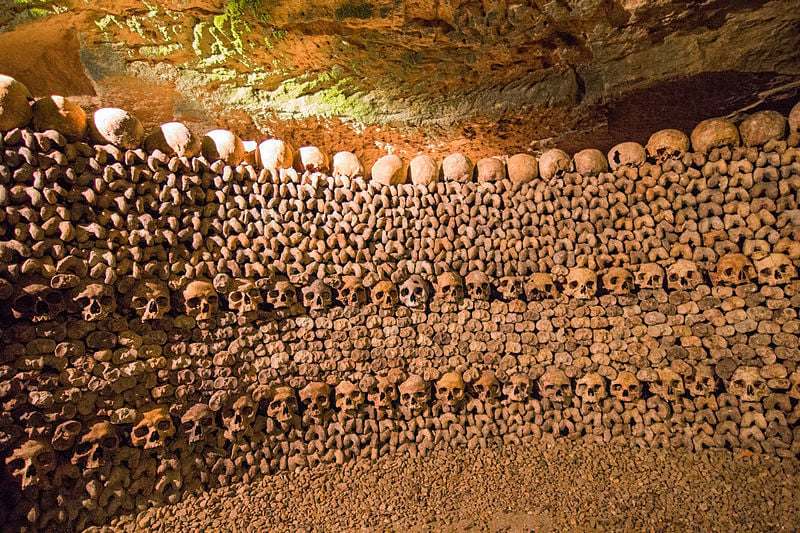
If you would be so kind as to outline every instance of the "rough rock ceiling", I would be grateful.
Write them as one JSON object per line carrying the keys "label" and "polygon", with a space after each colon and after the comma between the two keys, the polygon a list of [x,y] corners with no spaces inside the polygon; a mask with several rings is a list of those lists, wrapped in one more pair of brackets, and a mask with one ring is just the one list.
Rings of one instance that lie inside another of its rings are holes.
{"label": "rough rock ceiling", "polygon": [[570,151],[589,146],[605,149],[622,140],[645,141],[654,130],[672,126],[689,131],[699,119],[768,107],[784,111],[800,97],[800,11],[795,0],[549,0],[510,2],[499,0],[148,0],[0,0],[0,71],[22,80],[37,96],[53,93],[73,96],[85,106],[116,105],[133,111],[149,125],[176,118],[200,129],[225,125],[248,139],[277,135],[298,144],[315,143],[331,149],[355,149],[368,158],[390,148],[401,153],[462,151],[475,154],[510,153],[557,145]]}

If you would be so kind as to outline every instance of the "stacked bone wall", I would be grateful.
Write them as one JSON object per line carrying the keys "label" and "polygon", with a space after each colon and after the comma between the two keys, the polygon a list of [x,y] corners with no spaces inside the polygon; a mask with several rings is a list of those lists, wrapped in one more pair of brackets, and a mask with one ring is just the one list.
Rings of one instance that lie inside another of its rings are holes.
{"label": "stacked bone wall", "polygon": [[6,462],[1,523],[32,528],[89,526],[153,504],[178,501],[182,494],[321,463],[368,459],[391,453],[418,454],[440,447],[546,443],[558,439],[627,442],[634,445],[738,448],[785,457],[800,455],[800,336],[799,224],[800,158],[796,134],[758,147],[721,147],[615,166],[614,172],[584,173],[562,170],[518,184],[509,180],[393,185],[308,171],[295,180],[242,165],[68,141],[58,133],[16,128],[0,136],[0,292],[3,301],[0,346],[0,454]]}

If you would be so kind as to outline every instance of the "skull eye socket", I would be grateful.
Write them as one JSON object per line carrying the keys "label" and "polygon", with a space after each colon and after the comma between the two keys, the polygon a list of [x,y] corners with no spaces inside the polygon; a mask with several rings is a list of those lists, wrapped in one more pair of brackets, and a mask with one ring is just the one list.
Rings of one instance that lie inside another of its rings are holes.
{"label": "skull eye socket", "polygon": [[166,431],[170,429],[171,428],[171,424],[168,420],[163,420],[158,422],[157,427],[159,431]]}
{"label": "skull eye socket", "polygon": [[110,436],[106,436],[101,439],[101,445],[106,448],[116,448],[118,445],[118,440],[116,437]]}
{"label": "skull eye socket", "polygon": [[416,287],[414,290],[414,294],[421,297],[423,295],[423,291],[421,287]]}
{"label": "skull eye socket", "polygon": [[400,292],[401,297],[405,298],[410,294],[410,290],[407,287],[403,286],[405,287],[401,287]]}
{"label": "skull eye socket", "polygon": [[218,297],[213,295],[207,298],[208,302],[208,303],[212,305],[217,304],[218,300]]}
{"label": "skull eye socket", "polygon": [[675,273],[671,273],[668,275],[668,279],[673,282],[675,282],[679,280],[679,276]]}
{"label": "skull eye socket", "polygon": [[578,286],[578,282],[575,280],[569,282],[569,287],[572,289],[576,289]]}
{"label": "skull eye socket", "polygon": [[235,303],[241,301],[243,298],[243,294],[237,291],[234,292],[229,295],[229,299],[230,301]]}
{"label": "skull eye socket", "polygon": [[188,300],[187,304],[191,307],[198,307],[200,304],[200,299],[196,297],[193,297]]}
{"label": "skull eye socket", "polygon": [[137,438],[141,438],[146,436],[149,432],[149,429],[145,426],[138,426],[133,429],[133,433]]}
{"label": "skull eye socket", "polygon": [[251,416],[253,412],[253,408],[249,406],[245,406],[245,407],[241,409],[241,413],[246,417],[247,417]]}
{"label": "skull eye socket", "polygon": [[257,289],[250,289],[247,293],[251,298],[255,299],[260,297],[260,291]]}
{"label": "skull eye socket", "polygon": [[188,422],[184,422],[181,426],[181,430],[184,432],[187,432],[192,430],[194,428],[195,424],[194,422],[186,421]]}
{"label": "skull eye socket", "polygon": [[90,304],[90,299],[87,297],[79,297],[74,300],[79,306],[85,308],[89,306]]}
{"label": "skull eye socket", "polygon": [[92,447],[93,446],[89,443],[79,443],[75,448],[75,452],[79,455],[83,455],[87,454],[91,451]]}
{"label": "skull eye socket", "polygon": [[139,308],[144,307],[146,306],[148,302],[149,301],[142,297],[135,297],[132,299],[132,303],[135,307]]}
{"label": "skull eye socket", "polygon": [[33,309],[35,301],[32,295],[23,295],[16,299],[15,303],[15,307],[23,309]]}

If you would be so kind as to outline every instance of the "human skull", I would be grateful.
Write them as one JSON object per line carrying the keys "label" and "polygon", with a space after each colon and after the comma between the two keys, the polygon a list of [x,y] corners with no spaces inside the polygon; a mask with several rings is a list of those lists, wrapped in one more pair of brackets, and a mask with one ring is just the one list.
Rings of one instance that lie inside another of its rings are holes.
{"label": "human skull", "polygon": [[684,386],[683,379],[680,375],[670,368],[662,368],[657,370],[657,377],[654,381],[650,383],[650,391],[664,400],[668,402],[676,402],[685,391]]}
{"label": "human skull", "polygon": [[639,143],[633,142],[624,142],[615,146],[609,151],[608,156],[609,165],[612,171],[619,167],[626,166],[638,167],[644,163],[646,158],[646,153],[644,148]]}
{"label": "human skull", "polygon": [[690,147],[690,141],[688,136],[680,130],[674,129],[663,129],[651,135],[646,146],[646,150],[649,156],[655,160],[659,161],[672,157],[679,156],[689,151]]}
{"label": "human skull", "polygon": [[530,301],[541,301],[545,299],[554,298],[558,295],[558,288],[551,274],[547,273],[533,273],[525,286],[526,297]]}
{"label": "human skull", "polygon": [[573,155],[573,170],[583,176],[597,175],[608,171],[608,161],[605,155],[599,150],[591,148],[579,151]]}
{"label": "human skull", "polygon": [[77,292],[74,296],[74,301],[82,308],[82,318],[86,321],[97,321],[105,319],[116,310],[116,300],[113,287],[99,281],[91,280],[86,280],[78,287]]}
{"label": "human skull", "polygon": [[82,436],[81,440],[75,448],[75,452],[70,460],[73,464],[81,469],[94,470],[100,468],[112,461],[120,445],[120,440],[115,426],[107,421],[102,421],[94,424],[86,434]]}
{"label": "human skull", "polygon": [[354,153],[343,151],[335,154],[332,159],[333,175],[335,177],[347,177],[351,178],[364,175],[364,168],[358,157]]}
{"label": "human skull", "polygon": [[549,180],[556,176],[569,170],[572,162],[568,154],[562,150],[554,148],[546,151],[539,157],[539,173],[542,179]]}
{"label": "human skull", "polygon": [[736,285],[749,282],[756,277],[756,270],[749,258],[743,254],[739,253],[728,253],[720,258],[717,263],[715,275],[715,279],[716,283],[731,285]]}
{"label": "human skull", "polygon": [[367,397],[370,403],[375,407],[379,409],[390,409],[398,399],[397,386],[385,376],[378,376],[375,384],[368,393]]}
{"label": "human skull", "polygon": [[59,451],[65,451],[73,448],[75,440],[82,429],[82,424],[76,420],[68,420],[58,425],[55,430],[52,437],[51,442],[53,449]]}
{"label": "human skull", "polygon": [[138,118],[119,108],[102,108],[95,111],[90,126],[90,132],[93,140],[100,144],[113,144],[124,150],[138,148],[144,138],[144,128]]}
{"label": "human skull", "polygon": [[570,381],[566,374],[562,370],[550,367],[539,379],[541,396],[551,401],[566,404],[570,403],[573,395]]}
{"label": "human skull", "polygon": [[515,154],[508,158],[506,163],[508,178],[511,182],[521,184],[530,182],[539,177],[539,169],[538,160],[532,155],[524,153]]}
{"label": "human skull", "polygon": [[23,490],[35,487],[44,488],[50,488],[50,474],[55,471],[57,460],[56,455],[49,443],[38,440],[28,440],[13,451],[7,462],[12,476],[21,482],[21,486]]}
{"label": "human skull", "polygon": [[578,299],[591,299],[596,295],[597,289],[597,276],[595,272],[589,268],[579,267],[575,267],[569,270],[566,280],[564,291],[567,296]]}
{"label": "human skull", "polygon": [[172,437],[176,431],[167,407],[162,406],[143,413],[142,419],[134,427],[131,434],[131,441],[134,446],[145,449],[155,449],[165,447],[168,439]]}
{"label": "human skull", "polygon": [[699,365],[693,368],[693,373],[684,377],[685,387],[691,396],[696,397],[704,397],[712,395],[716,389],[716,378],[713,369],[707,365]]}
{"label": "human skull", "polygon": [[21,278],[15,285],[16,287],[11,306],[12,315],[17,319],[35,323],[57,319],[66,309],[66,301],[63,293],[50,287],[44,278],[34,275]]}
{"label": "human skull", "polygon": [[207,132],[201,140],[201,147],[203,156],[210,162],[214,162],[218,160],[223,161],[226,165],[235,166],[242,162],[245,156],[245,148],[243,142],[237,135],[230,131],[223,129],[216,129]]}
{"label": "human skull", "polygon": [[213,412],[207,404],[199,403],[193,406],[186,411],[181,418],[181,424],[180,428],[190,444],[200,442],[205,440],[207,436],[216,430]]}
{"label": "human skull", "polygon": [[264,301],[261,291],[255,280],[248,278],[232,279],[228,285],[228,304],[231,310],[235,311],[239,316],[243,316],[258,311],[261,305]]}
{"label": "human skull", "polygon": [[772,110],[763,110],[754,113],[743,120],[739,125],[739,130],[742,142],[746,146],[761,146],[772,140],[781,140],[785,137],[787,125],[787,119],[779,112]]}
{"label": "human skull", "polygon": [[485,403],[493,403],[497,401],[501,391],[501,386],[494,372],[487,370],[481,373],[481,375],[478,380],[473,383],[473,391],[478,399]]}
{"label": "human skull", "polygon": [[335,405],[339,411],[348,417],[354,417],[361,411],[365,402],[365,395],[356,384],[346,380],[339,383],[335,390]]}
{"label": "human skull", "polygon": [[429,398],[429,390],[428,385],[423,378],[416,374],[412,374],[399,386],[400,402],[404,408],[408,416],[415,417],[420,415],[427,409]]}
{"label": "human skull", "polygon": [[466,388],[461,374],[457,372],[447,372],[436,382],[436,395],[439,405],[447,412],[454,412],[459,410],[463,405],[466,398]]}
{"label": "human skull", "polygon": [[302,290],[304,306],[313,310],[323,310],[328,308],[332,305],[333,299],[332,289],[320,279],[315,279],[309,287],[304,287]]}
{"label": "human skull", "polygon": [[624,268],[618,267],[611,267],[602,279],[605,290],[616,295],[621,295],[630,294],[633,289],[633,277],[630,271]]}
{"label": "human skull", "polygon": [[373,165],[371,171],[371,178],[381,185],[397,185],[405,183],[406,179],[406,166],[402,159],[397,154],[391,154],[380,157]]}
{"label": "human skull", "polygon": [[519,299],[524,293],[524,285],[521,277],[517,276],[505,276],[499,279],[498,290],[503,300],[508,301]]}
{"label": "human skull", "polygon": [[765,380],[762,378],[758,367],[742,365],[736,369],[727,384],[727,391],[734,395],[742,401],[753,402],[759,402],[771,392]]}
{"label": "human skull", "polygon": [[294,166],[297,171],[301,173],[306,172],[320,172],[327,173],[329,166],[329,160],[327,155],[317,147],[313,146],[303,146],[298,149],[294,156]]}
{"label": "human skull", "polygon": [[267,295],[267,301],[275,309],[284,309],[289,308],[295,304],[297,300],[297,294],[295,286],[285,278],[278,278],[273,287],[269,291]]}
{"label": "human skull", "polygon": [[674,263],[667,267],[666,273],[667,279],[667,287],[671,290],[691,290],[703,283],[703,276],[696,263],[692,261],[684,259],[679,259]]}
{"label": "human skull", "polygon": [[491,290],[490,282],[488,276],[484,273],[480,271],[472,271],[467,275],[465,280],[467,293],[471,299],[484,301],[489,299]]}
{"label": "human skull", "polygon": [[277,386],[274,390],[267,408],[267,415],[284,425],[296,417],[298,409],[298,404],[294,389],[288,386]]}
{"label": "human skull", "polygon": [[221,412],[223,425],[225,429],[224,434],[227,440],[234,441],[238,435],[251,435],[256,416],[256,406],[252,399],[247,395],[241,395],[230,405]]}
{"label": "human skull", "polygon": [[194,280],[188,284],[183,293],[185,305],[186,314],[197,320],[209,320],[217,313],[219,305],[219,299],[216,291],[211,281],[205,280]]}
{"label": "human skull", "polygon": [[365,305],[367,300],[367,291],[361,279],[355,276],[346,276],[342,278],[342,286],[338,291],[339,298],[342,303],[349,306],[357,306],[359,307]]}
{"label": "human skull", "polygon": [[325,382],[312,382],[299,391],[300,399],[304,406],[306,415],[317,421],[322,421],[331,409],[330,387]]}
{"label": "human skull", "polygon": [[503,393],[508,400],[514,402],[524,402],[528,400],[531,394],[532,384],[530,377],[528,375],[521,373],[514,373],[503,386]]}
{"label": "human skull", "polygon": [[7,75],[0,74],[0,131],[8,131],[18,128],[24,127],[30,120],[33,112],[30,103],[33,99],[29,90],[23,83]]}
{"label": "human skull", "polygon": [[399,292],[400,301],[406,306],[412,309],[420,310],[424,310],[430,297],[431,291],[430,284],[419,275],[413,274],[400,285]]}
{"label": "human skull", "polygon": [[576,392],[584,404],[594,404],[598,403],[607,397],[606,381],[598,372],[592,372],[585,375],[577,381],[576,388]]}
{"label": "human skull", "polygon": [[462,280],[460,276],[453,272],[444,272],[437,277],[437,296],[445,302],[454,303],[459,303],[464,297],[464,292]]}
{"label": "human skull", "polygon": [[429,155],[422,154],[415,157],[409,162],[408,172],[410,177],[411,183],[415,185],[429,185],[438,182],[439,168],[435,160]]}
{"label": "human skull", "polygon": [[373,302],[380,308],[385,309],[392,309],[396,307],[398,300],[398,291],[395,285],[391,282],[387,280],[381,280],[372,289],[371,293]]}
{"label": "human skull", "polygon": [[666,276],[663,267],[656,263],[644,263],[639,266],[634,275],[634,281],[637,288],[642,289],[661,289],[664,287],[664,283]]}
{"label": "human skull", "polygon": [[611,383],[611,394],[618,400],[622,402],[635,402],[640,399],[641,391],[641,385],[639,381],[633,373],[625,371],[620,371],[615,379]]}
{"label": "human skull", "polygon": [[134,286],[130,303],[142,321],[151,320],[160,320],[171,309],[170,292],[166,283],[156,278],[146,278],[138,281]]}
{"label": "human skull", "polygon": [[772,286],[779,285],[785,285],[789,283],[797,277],[797,270],[789,257],[781,253],[771,253],[763,258],[755,261],[755,268],[758,274],[758,279],[759,283]]}
{"label": "human skull", "polygon": [[691,143],[695,152],[702,153],[706,153],[714,148],[726,146],[738,146],[740,141],[739,131],[733,123],[725,119],[717,118],[712,118],[700,122],[694,129],[691,134]]}

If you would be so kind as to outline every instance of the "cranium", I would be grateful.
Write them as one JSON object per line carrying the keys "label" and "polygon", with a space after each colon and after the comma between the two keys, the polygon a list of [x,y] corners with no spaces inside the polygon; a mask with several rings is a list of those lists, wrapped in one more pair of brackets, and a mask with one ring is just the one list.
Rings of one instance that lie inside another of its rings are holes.
{"label": "cranium", "polygon": [[323,420],[330,411],[331,407],[330,388],[325,382],[312,382],[299,391],[300,399],[304,406],[305,410],[305,415],[318,422]]}
{"label": "cranium", "polygon": [[473,383],[473,391],[478,399],[485,403],[493,403],[497,401],[501,391],[501,386],[494,372],[487,370],[481,373],[481,375],[478,380]]}
{"label": "cranium", "polygon": [[348,417],[354,417],[361,411],[365,402],[365,395],[356,384],[346,380],[339,383],[335,390],[335,405],[339,411]]}
{"label": "cranium", "polygon": [[131,435],[131,440],[134,446],[146,449],[156,449],[166,446],[166,441],[174,435],[176,431],[167,407],[158,407],[144,413],[139,423],[134,426]]}
{"label": "cranium", "polygon": [[245,154],[245,150],[243,142],[237,135],[230,131],[223,129],[216,129],[207,132],[201,140],[201,147],[203,156],[211,163],[221,159],[226,165],[235,166],[243,161]]}
{"label": "cranium", "polygon": [[187,126],[180,122],[169,122],[162,124],[153,132],[144,139],[144,146],[146,151],[151,152],[157,149],[169,156],[174,155],[181,157],[191,158],[195,156],[200,152],[201,146],[201,140]]}
{"label": "cranium", "polygon": [[225,429],[224,434],[226,438],[231,441],[235,441],[238,435],[251,435],[256,416],[256,406],[252,399],[247,395],[241,395],[230,405],[222,410],[222,422]]}
{"label": "cranium", "polygon": [[746,146],[761,146],[772,140],[781,140],[785,137],[787,125],[787,119],[780,113],[773,110],[763,110],[754,113],[743,120],[739,125],[739,130],[742,142]]}
{"label": "cranium", "polygon": [[410,161],[408,171],[411,182],[415,185],[428,185],[438,182],[439,168],[435,160],[429,155],[423,154],[415,157]]}
{"label": "cranium", "polygon": [[267,301],[271,304],[274,309],[284,309],[289,308],[295,304],[297,300],[297,294],[295,286],[285,278],[278,278],[272,288],[267,295]]}
{"label": "cranium", "polygon": [[525,288],[526,297],[530,301],[541,301],[545,299],[554,298],[558,295],[558,288],[551,274],[547,273],[534,273],[526,283]]}
{"label": "cranium", "polygon": [[508,400],[514,402],[524,402],[528,400],[531,394],[532,384],[530,377],[528,375],[521,373],[514,373],[503,386],[503,393]]}
{"label": "cranium", "polygon": [[294,167],[299,172],[320,172],[327,173],[329,166],[329,160],[327,155],[317,147],[313,146],[303,146],[298,149],[294,156]]}
{"label": "cranium", "polygon": [[464,291],[461,277],[453,272],[444,272],[437,277],[437,296],[445,302],[454,303],[460,302],[464,296]]}
{"label": "cranium", "polygon": [[691,290],[703,283],[703,276],[695,262],[684,259],[679,259],[674,263],[667,267],[666,273],[667,281],[667,287],[671,290]]}
{"label": "cranium", "polygon": [[562,150],[554,148],[546,151],[539,157],[539,173],[542,179],[548,180],[569,170],[572,162],[568,154]]}
{"label": "cranium", "polygon": [[728,120],[716,118],[701,121],[694,129],[691,134],[691,143],[695,152],[702,153],[706,153],[714,148],[726,146],[738,146],[740,141],[739,132],[736,126]]}
{"label": "cranium", "polygon": [[615,379],[611,383],[611,394],[618,400],[622,402],[635,402],[639,400],[641,395],[641,385],[639,381],[633,373],[625,371],[620,371]]}
{"label": "cranium", "polygon": [[51,95],[37,100],[32,107],[34,128],[38,131],[55,130],[62,134],[70,142],[77,142],[85,140],[87,129],[87,116],[84,110],[77,104],[60,95]]}
{"label": "cranium", "polygon": [[758,402],[769,394],[770,390],[767,385],[766,380],[762,378],[758,367],[742,365],[736,369],[727,384],[727,391],[743,401],[754,402]]}
{"label": "cranium", "polygon": [[570,403],[573,395],[570,381],[566,374],[562,370],[550,367],[539,379],[540,389],[542,397],[553,402],[568,404]]}
{"label": "cranium", "polygon": [[692,374],[688,375],[684,378],[685,387],[691,396],[696,397],[704,397],[712,395],[716,389],[716,378],[713,370],[710,366],[704,365],[699,365],[694,367]]}
{"label": "cranium", "polygon": [[459,410],[463,405],[466,398],[466,388],[461,374],[456,372],[447,372],[436,382],[436,393],[437,401],[444,411],[449,412],[454,412]]}
{"label": "cranium", "polygon": [[183,292],[186,314],[197,320],[209,320],[217,313],[219,305],[219,299],[216,291],[211,281],[201,279],[190,282]]}
{"label": "cranium", "polygon": [[623,295],[631,293],[633,289],[633,277],[630,271],[624,268],[618,267],[611,267],[602,279],[604,289],[608,292],[617,295]]}
{"label": "cranium", "polygon": [[406,167],[402,159],[397,154],[391,154],[380,157],[373,165],[371,171],[371,178],[382,185],[397,185],[405,183],[406,179]]}
{"label": "cranium", "polygon": [[21,82],[9,76],[0,74],[0,131],[8,131],[25,126],[30,120],[32,116],[32,109],[30,103],[33,99],[27,87]]}
{"label": "cranium", "polygon": [[506,164],[509,180],[514,183],[528,183],[539,177],[539,170],[538,161],[533,155],[523,153],[513,155],[507,159]]}
{"label": "cranium", "polygon": [[755,268],[758,274],[758,279],[759,283],[773,286],[778,285],[784,285],[789,283],[797,277],[797,270],[789,257],[781,253],[772,253],[761,259],[755,261]]}
{"label": "cranium", "polygon": [[689,151],[690,147],[690,142],[688,136],[680,130],[674,129],[663,129],[651,135],[646,146],[646,150],[649,156],[658,161],[671,157],[679,156]]}
{"label": "cranium", "polygon": [[605,155],[599,150],[591,148],[579,151],[573,155],[573,170],[583,176],[597,175],[608,171],[608,161]]}
{"label": "cranium", "polygon": [[398,399],[397,386],[385,376],[377,376],[377,383],[369,390],[367,397],[370,403],[375,407],[379,409],[391,409],[393,405]]}
{"label": "cranium", "polygon": [[82,424],[76,420],[69,420],[58,425],[55,430],[52,437],[51,442],[53,449],[59,451],[65,451],[73,448],[73,445],[82,428]]}
{"label": "cranium", "polygon": [[399,292],[400,301],[406,306],[412,309],[420,310],[424,310],[430,297],[431,291],[430,284],[419,275],[413,274],[400,285]]}
{"label": "cranium", "polygon": [[405,411],[407,416],[414,417],[421,415],[428,408],[429,394],[429,390],[428,385],[423,378],[416,374],[412,374],[399,386],[400,402]]}
{"label": "cranium", "polygon": [[7,461],[12,476],[19,480],[23,490],[34,487],[49,488],[50,484],[49,475],[56,469],[57,457],[49,443],[37,440],[28,440],[12,452]]}
{"label": "cranium", "polygon": [[363,306],[367,300],[367,291],[361,279],[355,276],[346,276],[342,278],[342,286],[338,291],[339,298],[342,303],[349,306]]}
{"label": "cranium", "polygon": [[297,416],[298,406],[297,400],[294,389],[288,386],[279,386],[274,389],[267,410],[267,415],[282,424],[287,424]]}
{"label": "cranium", "polygon": [[521,298],[524,293],[524,288],[522,278],[518,276],[505,276],[499,279],[498,290],[503,300],[510,301]]}
{"label": "cranium", "polygon": [[488,300],[490,296],[491,288],[488,276],[484,273],[480,271],[473,271],[468,274],[465,280],[467,293],[472,300]]}
{"label": "cranium", "polygon": [[119,447],[120,440],[115,426],[105,420],[94,424],[90,429],[81,439],[80,443],[75,448],[75,452],[71,460],[72,464],[82,469],[87,469],[92,470],[100,468],[111,462]]}
{"label": "cranium", "polygon": [[90,126],[90,132],[94,141],[100,144],[113,144],[122,149],[137,149],[144,138],[144,129],[139,119],[120,108],[102,108],[95,111]]}
{"label": "cranium", "polygon": [[740,253],[728,253],[720,258],[717,263],[715,275],[715,282],[719,284],[736,285],[749,282],[756,277],[756,270],[748,257]]}
{"label": "cranium", "polygon": [[105,319],[116,310],[116,300],[113,287],[99,281],[87,280],[82,283],[74,297],[74,301],[82,308],[82,318],[87,321],[96,321]]}
{"label": "cranium", "polygon": [[576,388],[576,392],[584,404],[595,404],[600,402],[607,397],[606,381],[601,375],[595,372],[592,372],[585,375],[577,381]]}
{"label": "cranium", "polygon": [[181,418],[181,432],[185,435],[190,445],[199,442],[206,440],[207,435],[211,434],[216,430],[213,412],[207,404],[199,403],[193,406],[186,411]]}
{"label": "cranium", "polygon": [[664,400],[668,402],[676,402],[681,395],[685,392],[683,379],[680,375],[670,368],[662,368],[657,370],[657,376],[656,380],[650,383],[650,391]]}
{"label": "cranium", "polygon": [[332,304],[333,300],[333,294],[331,288],[320,279],[316,279],[309,286],[302,289],[304,307],[314,310],[321,310],[329,308]]}
{"label": "cranium", "polygon": [[447,156],[442,162],[441,168],[442,172],[442,177],[444,181],[453,182],[467,182],[472,179],[473,171],[473,166],[471,160],[463,154],[459,153],[454,153]]}
{"label": "cranium", "polygon": [[170,294],[169,289],[166,283],[156,278],[149,278],[138,281],[134,286],[130,303],[142,321],[149,320],[157,320],[162,318],[171,309]]}
{"label": "cranium", "polygon": [[391,282],[387,280],[381,280],[372,289],[371,293],[373,302],[380,308],[385,309],[392,309],[396,307],[398,300],[398,291],[395,285]]}
{"label": "cranium", "polygon": [[227,288],[228,292],[228,304],[231,310],[235,311],[239,316],[243,316],[258,311],[261,305],[264,301],[261,291],[255,280],[246,278],[236,279],[230,281]]}
{"label": "cranium", "polygon": [[609,165],[612,171],[622,166],[628,166],[637,167],[644,163],[646,158],[645,149],[639,143],[633,142],[624,142],[615,146],[609,151],[608,156]]}
{"label": "cranium", "polygon": [[65,297],[62,292],[51,288],[43,277],[36,276],[30,276],[20,279],[16,284],[16,288],[11,305],[11,310],[14,318],[35,323],[57,319],[66,309]]}
{"label": "cranium", "polygon": [[596,295],[597,289],[597,276],[595,272],[589,268],[579,267],[575,267],[570,269],[566,279],[566,283],[564,291],[567,296],[578,299],[591,299]]}
{"label": "cranium", "polygon": [[332,162],[333,171],[332,172],[334,177],[347,177],[351,178],[364,175],[364,168],[358,157],[354,153],[345,151],[336,153],[333,157]]}
{"label": "cranium", "polygon": [[644,263],[639,266],[634,275],[634,281],[637,288],[642,289],[661,289],[664,287],[664,283],[666,276],[663,267],[656,263]]}

